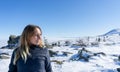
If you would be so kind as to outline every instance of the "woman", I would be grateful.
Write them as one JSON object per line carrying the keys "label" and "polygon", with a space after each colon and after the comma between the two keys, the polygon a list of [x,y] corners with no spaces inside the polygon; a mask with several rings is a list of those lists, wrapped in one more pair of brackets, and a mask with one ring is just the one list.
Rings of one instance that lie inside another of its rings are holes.
{"label": "woman", "polygon": [[41,28],[39,26],[33,25],[27,25],[24,29],[21,36],[20,41],[20,46],[14,50],[12,55],[10,64],[9,65],[9,71],[7,72],[52,72],[52,70],[50,60],[49,53],[47,49],[45,48],[43,48],[42,39],[41,37],[42,33]]}

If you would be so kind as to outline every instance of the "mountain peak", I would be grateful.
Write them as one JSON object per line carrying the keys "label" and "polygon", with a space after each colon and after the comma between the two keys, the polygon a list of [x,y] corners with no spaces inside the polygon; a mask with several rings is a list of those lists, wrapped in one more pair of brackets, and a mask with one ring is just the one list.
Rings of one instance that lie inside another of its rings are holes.
{"label": "mountain peak", "polygon": [[108,35],[106,36],[116,34],[120,34],[120,28],[116,28],[118,29],[114,29],[104,34],[104,36]]}

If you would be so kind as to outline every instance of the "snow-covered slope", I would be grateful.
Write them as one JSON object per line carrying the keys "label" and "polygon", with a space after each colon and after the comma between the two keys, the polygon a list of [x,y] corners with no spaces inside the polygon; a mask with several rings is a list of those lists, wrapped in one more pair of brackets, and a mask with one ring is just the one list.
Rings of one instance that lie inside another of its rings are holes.
{"label": "snow-covered slope", "polygon": [[[76,49],[74,48],[68,47],[70,46],[60,47],[55,47],[52,49],[50,50],[57,51],[58,55],[50,58],[52,62],[51,63],[52,64],[53,72],[117,72],[116,69],[116,68],[120,68],[120,62],[118,62],[118,57],[116,56],[120,55],[120,44],[118,44],[116,45],[108,46],[102,45],[98,47],[87,47],[86,49],[90,51],[95,53],[98,52],[102,52],[106,54],[105,56],[100,55],[98,56],[94,56],[88,61],[90,62],[87,62],[79,60],[71,61],[70,58],[74,55],[78,53],[78,50],[82,49],[80,48]],[[6,72],[8,71],[8,67],[10,60],[11,59],[0,59],[0,65],[3,65],[0,68],[0,72]],[[7,52],[12,52],[12,50],[4,49],[6,50],[0,49],[0,52],[5,52],[9,51]],[[65,52],[69,52],[68,56],[66,56],[62,55],[63,50]],[[61,63],[53,62],[54,61],[63,62]],[[10,54],[12,53],[8,53]]]}
{"label": "snow-covered slope", "polygon": [[7,44],[7,40],[0,40],[0,47],[8,45]]}

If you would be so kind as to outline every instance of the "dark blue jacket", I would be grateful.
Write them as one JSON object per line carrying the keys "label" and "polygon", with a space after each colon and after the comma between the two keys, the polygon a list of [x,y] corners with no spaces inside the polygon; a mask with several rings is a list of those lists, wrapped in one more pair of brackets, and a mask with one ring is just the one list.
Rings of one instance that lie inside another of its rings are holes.
{"label": "dark blue jacket", "polygon": [[7,72],[52,72],[52,70],[50,60],[49,53],[47,49],[45,48],[39,48],[38,46],[32,45],[31,47],[30,45],[30,50],[31,56],[28,57],[26,62],[25,64],[24,60],[20,57],[16,63],[16,65],[13,64],[14,54],[15,56],[16,49],[14,50],[12,56],[11,61],[9,65],[9,71]]}

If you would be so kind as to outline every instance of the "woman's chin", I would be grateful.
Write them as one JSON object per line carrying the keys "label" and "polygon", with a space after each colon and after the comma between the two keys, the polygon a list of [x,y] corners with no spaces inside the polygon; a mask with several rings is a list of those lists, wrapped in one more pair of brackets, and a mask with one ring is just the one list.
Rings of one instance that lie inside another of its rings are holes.
{"label": "woman's chin", "polygon": [[39,45],[39,43],[36,43],[36,45]]}

